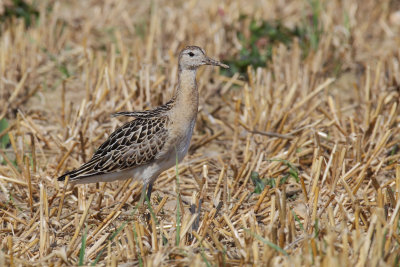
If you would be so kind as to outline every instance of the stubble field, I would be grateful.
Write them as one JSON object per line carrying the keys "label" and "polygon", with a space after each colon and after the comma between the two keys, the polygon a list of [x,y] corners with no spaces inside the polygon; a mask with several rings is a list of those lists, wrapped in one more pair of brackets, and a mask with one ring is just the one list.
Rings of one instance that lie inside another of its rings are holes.
{"label": "stubble field", "polygon": [[[0,11],[0,266],[68,266],[72,265],[129,266],[398,266],[400,259],[400,3],[388,0],[320,1],[315,0],[269,1],[99,1],[43,1],[3,1]],[[209,67],[200,69],[197,76],[200,95],[200,107],[189,154],[177,167],[163,173],[156,181],[151,201],[144,210],[136,207],[142,185],[129,181],[71,186],[57,181],[55,177],[84,163],[111,132],[128,120],[122,117],[110,118],[114,112],[149,109],[164,103],[172,96],[177,82],[177,59],[179,51],[187,45],[197,45],[205,49],[208,55],[230,65],[230,72]]]}

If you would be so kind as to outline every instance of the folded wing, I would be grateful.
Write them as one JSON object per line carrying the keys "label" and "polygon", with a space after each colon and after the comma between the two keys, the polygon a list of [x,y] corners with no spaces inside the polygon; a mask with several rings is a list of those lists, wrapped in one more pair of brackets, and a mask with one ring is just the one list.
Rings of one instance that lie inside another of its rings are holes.
{"label": "folded wing", "polygon": [[108,138],[98,149],[90,160],[79,168],[64,174],[57,179],[63,181],[68,174],[70,177],[70,181],[76,180],[98,175],[126,170],[149,163],[158,158],[163,151],[163,147],[168,136],[168,128],[169,121],[168,116],[140,117],[122,126],[112,133]]}
{"label": "folded wing", "polygon": [[121,116],[125,116],[139,118],[150,118],[164,116],[166,112],[170,110],[175,102],[174,103],[175,99],[173,98],[165,104],[154,109],[150,110],[141,111],[123,112],[118,112],[111,115],[114,117]]}

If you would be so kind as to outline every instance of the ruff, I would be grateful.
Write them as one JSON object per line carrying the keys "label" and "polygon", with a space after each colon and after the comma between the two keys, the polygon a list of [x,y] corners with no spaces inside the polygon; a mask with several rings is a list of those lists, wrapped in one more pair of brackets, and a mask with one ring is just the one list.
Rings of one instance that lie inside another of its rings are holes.
{"label": "ruff", "polygon": [[90,160],[77,169],[67,172],[57,179],[62,182],[68,175],[70,182],[81,184],[85,183],[104,182],[133,178],[143,182],[143,189],[141,199],[142,204],[147,187],[147,195],[150,200],[153,183],[160,174],[176,164],[176,159],[180,162],[187,153],[195,124],[198,110],[198,100],[199,96],[196,81],[196,73],[199,66],[206,65],[214,65],[228,68],[228,66],[206,56],[204,50],[196,46],[188,46],[180,52],[179,59],[178,86],[172,99],[165,104],[152,110],[117,113],[113,116],[127,116],[136,118],[114,131],[108,138],[96,151]]}

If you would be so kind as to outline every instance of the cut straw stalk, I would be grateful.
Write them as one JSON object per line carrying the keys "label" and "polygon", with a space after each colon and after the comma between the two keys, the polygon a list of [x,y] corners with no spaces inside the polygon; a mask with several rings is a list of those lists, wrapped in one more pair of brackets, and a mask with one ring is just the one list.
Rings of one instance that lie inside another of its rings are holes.
{"label": "cut straw stalk", "polygon": [[[173,190],[175,176],[170,172],[162,173],[155,187],[163,199],[156,209],[158,226],[142,224],[139,214],[135,238],[133,226],[125,227],[117,245],[107,241],[118,220],[130,220],[130,206],[127,202],[111,218],[106,217],[121,203],[129,186],[119,183],[103,183],[99,190],[92,185],[86,185],[90,193],[98,196],[90,222],[97,227],[89,231],[88,259],[94,260],[104,248],[104,255],[99,257],[97,265],[125,264],[160,265],[160,259],[168,259],[170,264],[196,265],[273,265],[277,262],[296,266],[333,265],[354,266],[368,264],[393,266],[397,261],[399,237],[395,229],[398,224],[400,185],[399,149],[398,108],[400,71],[398,47],[389,37],[393,35],[392,9],[383,7],[377,2],[354,11],[357,21],[351,21],[352,41],[338,40],[333,27],[350,28],[341,18],[345,7],[336,1],[327,9],[322,6],[308,9],[316,25],[305,24],[317,42],[310,50],[303,51],[307,38],[301,42],[294,40],[288,46],[278,43],[271,48],[273,63],[266,68],[247,68],[245,77],[238,72],[232,77],[221,76],[217,70],[205,70],[198,76],[200,93],[203,97],[193,140],[197,149],[180,168],[181,200],[177,203],[183,212],[188,198],[195,196],[192,205],[201,199],[202,207],[198,232],[193,231],[194,241],[188,239],[183,233],[190,223],[192,216],[183,215],[179,250],[175,245],[175,204],[167,200]],[[158,0],[152,12],[150,3],[140,5],[135,1],[121,1],[114,6],[106,2],[99,5],[99,10],[107,10],[106,14],[87,7],[81,0],[69,5],[57,1],[48,13],[48,0],[38,2],[39,21],[26,28],[22,20],[13,20],[5,24],[0,39],[0,101],[0,117],[5,117],[11,127],[1,132],[0,138],[11,132],[12,147],[0,150],[8,157],[0,168],[0,205],[4,222],[0,237],[7,236],[0,251],[12,251],[11,255],[0,254],[0,265],[60,265],[78,263],[78,249],[66,261],[63,250],[71,239],[82,215],[77,209],[75,190],[64,191],[54,179],[55,174],[65,168],[67,160],[55,170],[66,152],[70,169],[82,162],[84,148],[87,157],[120,122],[109,120],[110,111],[147,109],[165,102],[176,86],[176,53],[182,46],[181,40],[205,41],[208,54],[235,60],[239,46],[251,53],[250,47],[231,40],[233,35],[226,30],[226,21],[238,24],[236,31],[250,33],[243,38],[257,38],[249,28],[250,18],[244,18],[238,23],[236,12],[245,8],[251,16],[255,11],[269,14],[267,9],[281,11],[282,7],[272,2],[268,6],[229,1],[223,7],[209,0],[190,3],[184,6],[163,6]],[[271,164],[265,158],[285,158],[299,167],[300,186],[290,178],[284,185],[288,198],[284,202],[284,189],[279,187],[282,193],[276,198],[274,188],[246,197],[233,215],[229,216],[245,192],[254,192],[254,187],[247,177],[251,171],[258,171],[261,179],[281,180],[287,169],[280,163]],[[246,227],[259,237],[271,236],[275,244],[284,244],[290,257],[284,257],[254,235],[242,234],[241,229]],[[41,215],[57,233],[48,232],[48,250],[40,248],[40,233]],[[285,24],[296,25],[302,16],[303,4],[294,0],[291,4],[292,16],[285,17]],[[30,147],[34,164],[28,167],[31,173],[33,217],[28,219],[30,206],[26,157]],[[319,238],[304,238],[303,224],[311,229],[313,215],[318,218]],[[74,26],[74,16],[64,16],[68,13],[76,14],[86,33],[82,43]],[[222,217],[221,213],[228,217],[244,243],[243,248],[235,244],[235,234]],[[360,66],[367,66],[366,71],[355,66],[351,61],[353,51],[357,51]],[[104,24],[105,18],[116,30],[98,31],[97,26]],[[320,87],[334,71],[337,80],[324,88]],[[289,196],[290,187],[300,187],[303,193]],[[202,21],[194,30],[190,18],[200,17]],[[50,196],[40,211],[40,203],[46,190]],[[326,22],[320,35],[313,30],[322,21]],[[46,189],[41,193],[35,186],[38,178]],[[282,135],[247,134],[251,130]],[[387,141],[376,151],[388,131],[392,131]],[[253,27],[257,27],[270,18],[257,19]],[[204,140],[222,131],[221,135],[204,144]],[[205,164],[208,173],[197,179]],[[265,48],[257,42],[257,50],[262,54]],[[340,49],[340,64],[336,63],[335,56]],[[152,30],[142,30],[139,18],[143,18],[144,27]],[[213,156],[198,160],[200,154]],[[376,48],[373,56],[369,53],[371,46]],[[296,139],[279,139],[290,135]],[[54,100],[61,100],[59,105],[53,105]],[[97,231],[96,236],[91,238],[91,231]],[[12,250],[8,243],[12,234]],[[33,156],[35,147],[40,156]],[[58,24],[60,15],[65,23]],[[378,20],[383,27],[375,27]],[[66,81],[63,73],[70,73]],[[136,16],[129,16],[133,9]],[[14,94],[12,103],[7,102]]]}
{"label": "cut straw stalk", "polygon": [[95,195],[91,195],[89,198],[88,205],[87,205],[85,210],[84,210],[80,220],[78,226],[75,230],[75,232],[71,240],[70,241],[70,245],[68,246],[67,253],[68,257],[71,254],[77,244],[75,244],[75,241],[79,240],[77,239],[79,234],[80,233],[85,222],[92,202]]}

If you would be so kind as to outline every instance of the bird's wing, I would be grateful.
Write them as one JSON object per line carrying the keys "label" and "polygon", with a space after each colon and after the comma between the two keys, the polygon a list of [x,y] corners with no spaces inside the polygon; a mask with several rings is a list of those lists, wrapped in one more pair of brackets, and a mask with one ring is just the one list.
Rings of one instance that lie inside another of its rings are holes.
{"label": "bird's wing", "polygon": [[70,181],[82,179],[87,177],[126,170],[149,163],[158,158],[163,152],[163,147],[168,137],[168,126],[170,122],[168,116],[161,116],[163,117],[139,118],[127,123],[112,133],[108,138],[98,149],[90,160],[79,168],[64,174],[57,179],[63,181],[68,174],[70,177]]}
{"label": "bird's wing", "polygon": [[142,111],[122,112],[118,112],[111,115],[114,117],[121,116],[125,116],[139,118],[148,118],[164,116],[164,114],[172,108],[175,102],[175,98],[173,98],[165,104],[155,108],[155,109]]}

